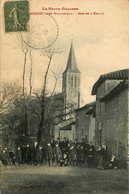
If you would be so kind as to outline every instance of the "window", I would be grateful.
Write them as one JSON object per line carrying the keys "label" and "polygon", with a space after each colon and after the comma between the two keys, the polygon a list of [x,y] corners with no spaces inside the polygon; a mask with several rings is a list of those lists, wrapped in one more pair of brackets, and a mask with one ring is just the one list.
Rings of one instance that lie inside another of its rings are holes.
{"label": "window", "polygon": [[76,75],[75,77],[75,89],[76,87]]}
{"label": "window", "polygon": [[73,87],[73,76],[71,76],[71,87]]}
{"label": "window", "polygon": [[70,75],[68,75],[68,84],[70,84]]}

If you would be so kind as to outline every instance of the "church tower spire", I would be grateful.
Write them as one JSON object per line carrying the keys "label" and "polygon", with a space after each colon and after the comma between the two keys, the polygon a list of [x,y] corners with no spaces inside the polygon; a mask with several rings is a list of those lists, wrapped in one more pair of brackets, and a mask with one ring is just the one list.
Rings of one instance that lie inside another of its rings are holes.
{"label": "church tower spire", "polygon": [[77,67],[75,55],[73,46],[73,42],[72,40],[71,45],[68,58],[67,64],[66,71],[77,72],[77,73],[80,72]]}
{"label": "church tower spire", "polygon": [[63,72],[62,87],[62,92],[66,94],[66,103],[70,103],[75,105],[76,108],[79,107],[80,103],[80,74],[81,74],[79,70],[78,69],[77,65],[74,51],[73,42],[71,42],[70,50],[69,52],[67,64],[65,71]]}

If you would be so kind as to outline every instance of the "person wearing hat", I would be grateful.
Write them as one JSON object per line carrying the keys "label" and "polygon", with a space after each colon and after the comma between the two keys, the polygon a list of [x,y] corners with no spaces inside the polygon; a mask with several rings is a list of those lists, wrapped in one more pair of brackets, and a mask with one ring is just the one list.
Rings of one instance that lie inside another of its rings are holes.
{"label": "person wearing hat", "polygon": [[60,163],[60,159],[61,161],[62,155],[61,150],[59,146],[59,142],[56,142],[54,149],[54,155],[55,161],[55,165],[59,165]]}
{"label": "person wearing hat", "polygon": [[104,150],[102,146],[99,146],[98,151],[98,169],[103,169],[103,160],[104,154]]}
{"label": "person wearing hat", "polygon": [[21,146],[17,147],[16,154],[16,159],[18,164],[21,164],[22,160],[22,152],[20,147]]}
{"label": "person wearing hat", "polygon": [[8,150],[4,149],[2,151],[2,163],[5,165],[9,165],[10,164],[9,160],[9,156],[7,151]]}
{"label": "person wearing hat", "polygon": [[53,148],[50,142],[47,144],[47,163],[49,166],[53,166],[53,162],[54,156]]}
{"label": "person wearing hat", "polygon": [[36,154],[37,150],[37,146],[34,142],[32,149],[30,150],[32,150],[31,157],[32,161],[32,165],[36,165]]}
{"label": "person wearing hat", "polygon": [[70,165],[70,150],[72,143],[71,139],[70,141],[69,139],[67,146],[67,152],[66,150],[67,155],[68,165]]}
{"label": "person wearing hat", "polygon": [[11,162],[14,166],[15,165],[16,159],[16,157],[13,149],[11,148],[9,152],[9,156],[11,160]]}
{"label": "person wearing hat", "polygon": [[72,166],[74,166],[77,160],[76,150],[75,145],[73,142],[70,147],[69,160],[69,164]]}
{"label": "person wearing hat", "polygon": [[83,164],[87,162],[87,157],[88,145],[87,140],[86,142],[84,138],[82,138],[81,146],[83,146]]}
{"label": "person wearing hat", "polygon": [[102,143],[102,147],[104,151],[104,153],[103,160],[106,161],[107,161],[108,155],[108,151],[107,146],[105,142]]}
{"label": "person wearing hat", "polygon": [[91,166],[92,162],[93,164],[94,154],[94,145],[93,147],[92,143],[91,141],[88,147],[88,167]]}
{"label": "person wearing hat", "polygon": [[78,139],[75,139],[75,145],[77,148],[78,144]]}
{"label": "person wearing hat", "polygon": [[27,144],[26,149],[26,160],[27,164],[30,164],[31,158],[31,149],[29,144]]}
{"label": "person wearing hat", "polygon": [[51,139],[50,142],[52,147],[54,148],[55,147],[55,143],[54,139]]}
{"label": "person wearing hat", "polygon": [[84,165],[84,145],[82,144],[80,144],[79,151],[79,164],[80,166]]}
{"label": "person wearing hat", "polygon": [[61,148],[61,142],[59,137],[58,136],[57,141],[60,148]]}
{"label": "person wearing hat", "polygon": [[42,154],[43,156],[42,150],[42,146],[38,146],[40,147],[37,147],[36,152],[36,163],[38,166],[41,165],[42,159]]}
{"label": "person wearing hat", "polygon": [[65,153],[66,154],[68,146],[68,143],[66,137],[63,138],[63,143],[62,141],[61,145],[62,157]]}
{"label": "person wearing hat", "polygon": [[52,148],[53,155],[52,162],[53,164],[55,160],[54,159],[54,150],[55,144],[55,140],[52,138],[50,141]]}
{"label": "person wearing hat", "polygon": [[22,163],[25,164],[26,164],[27,160],[26,156],[27,148],[26,144],[23,144],[21,150],[22,148]]}
{"label": "person wearing hat", "polygon": [[47,142],[46,144],[45,139],[42,144],[42,155],[43,153],[42,158],[42,163],[45,165],[47,165]]}

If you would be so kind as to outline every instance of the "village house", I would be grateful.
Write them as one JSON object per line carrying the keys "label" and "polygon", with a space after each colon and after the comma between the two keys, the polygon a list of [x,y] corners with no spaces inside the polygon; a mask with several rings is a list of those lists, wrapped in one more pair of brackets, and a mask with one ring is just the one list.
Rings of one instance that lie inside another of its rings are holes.
{"label": "village house", "polygon": [[126,69],[122,70],[116,71],[102,75],[100,77],[94,85],[92,91],[92,95],[96,95],[96,130],[95,134],[96,144],[100,145],[105,142],[108,148],[108,153],[112,154],[119,158],[121,162],[126,162],[127,160],[127,145],[128,123],[128,95],[129,92],[128,87],[128,75],[129,69]]}
{"label": "village house", "polygon": [[75,138],[79,141],[77,142],[82,142],[82,138],[83,139],[89,143],[91,142],[94,146],[95,142],[95,104],[97,103],[93,102],[90,102],[92,103],[87,104],[84,106],[75,110],[76,114],[76,119]]}

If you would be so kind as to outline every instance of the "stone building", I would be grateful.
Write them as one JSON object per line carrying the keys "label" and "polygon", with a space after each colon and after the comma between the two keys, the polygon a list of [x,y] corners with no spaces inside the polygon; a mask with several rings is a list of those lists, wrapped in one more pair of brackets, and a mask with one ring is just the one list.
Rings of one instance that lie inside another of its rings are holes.
{"label": "stone building", "polygon": [[81,139],[85,139],[88,143],[92,142],[92,144],[95,144],[95,105],[96,103],[94,102],[90,102],[92,103],[87,104],[84,106],[75,110],[76,114],[76,119],[75,138],[80,142],[83,140]]}
{"label": "stone building", "polygon": [[62,88],[62,93],[64,93],[66,97],[65,102],[65,106],[70,103],[70,104],[74,104],[76,108],[80,106],[80,74],[81,74],[77,67],[75,56],[73,45],[73,43],[71,43],[71,44],[68,60],[67,64],[66,69],[63,73]]}
{"label": "stone building", "polygon": [[[55,113],[54,114],[54,124],[51,125],[51,131],[53,131],[53,135],[55,139],[59,137],[62,139],[64,136],[70,138],[72,141],[75,133],[75,114],[74,110],[80,106],[80,76],[81,74],[79,70],[78,69],[75,56],[73,45],[73,43],[71,43],[67,64],[65,71],[63,72],[62,79],[62,93],[61,93],[56,96],[54,96],[55,100],[55,108],[53,109]],[[59,102],[60,100],[60,104]]]}
{"label": "stone building", "polygon": [[120,158],[121,161],[126,161],[127,157],[127,144],[128,122],[128,75],[129,69],[123,69],[125,70],[121,70],[105,74],[100,76],[100,77],[94,85],[92,91],[92,95],[96,95],[96,135],[95,133],[96,139],[96,144],[101,145],[104,141],[108,147],[108,152]]}
{"label": "stone building", "polygon": [[55,129],[54,133],[55,131],[54,137],[55,139],[60,138],[61,142],[62,141],[64,137],[68,138],[69,140],[74,141],[75,137],[75,118],[72,118],[68,119],[62,122],[58,123],[58,124],[55,128]]}

